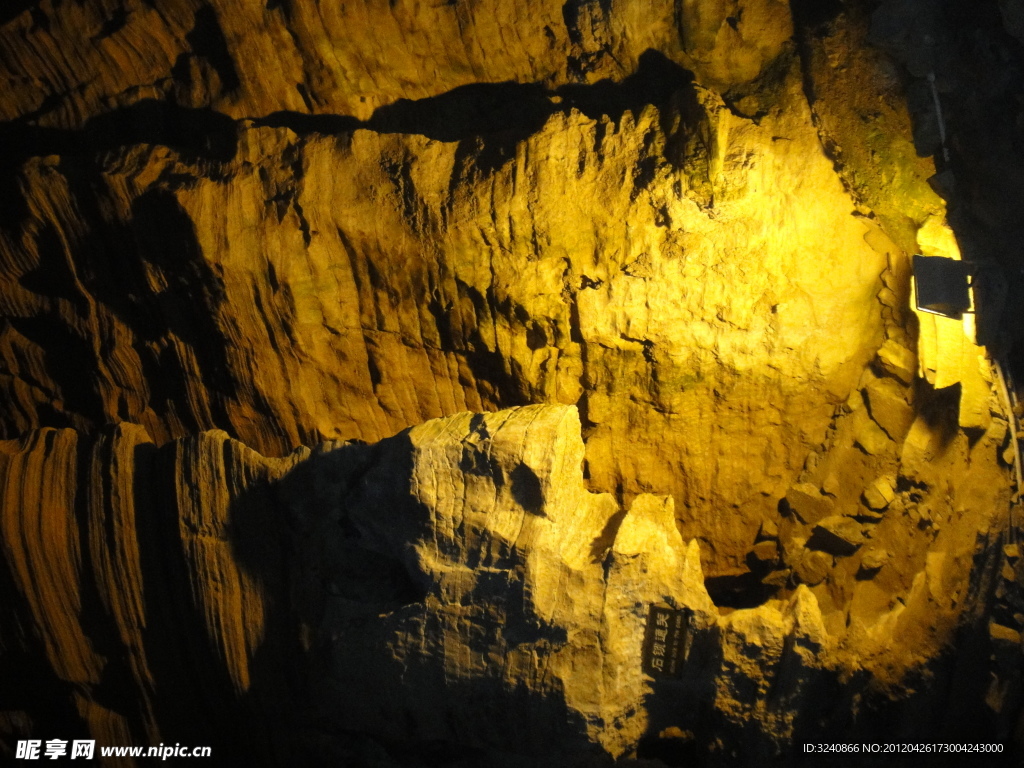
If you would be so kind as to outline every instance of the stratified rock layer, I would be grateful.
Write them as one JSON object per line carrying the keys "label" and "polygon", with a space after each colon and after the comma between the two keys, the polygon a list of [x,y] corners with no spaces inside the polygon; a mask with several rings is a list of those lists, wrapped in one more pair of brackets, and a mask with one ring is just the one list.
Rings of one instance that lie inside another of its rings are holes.
{"label": "stratified rock layer", "polygon": [[[987,655],[964,641],[956,663],[935,661],[959,625],[968,632],[983,580],[954,552],[930,552],[900,604],[870,616],[856,608],[844,624],[822,612],[816,592],[800,584],[788,599],[721,614],[705,591],[698,544],[679,536],[671,498],[640,495],[623,511],[610,495],[587,492],[580,475],[584,452],[576,410],[565,406],[530,406],[483,415],[466,413],[424,423],[373,446],[337,442],[277,459],[263,457],[219,431],[156,447],[138,426],[123,425],[92,441],[69,430],[44,430],[19,443],[0,443],[4,482],[0,520],[4,558],[9,566],[1,636],[7,653],[45,686],[46,706],[34,702],[29,689],[16,689],[0,724],[11,737],[70,727],[105,744],[174,742],[212,744],[219,753],[271,765],[287,754],[318,764],[414,753],[429,743],[502,765],[599,765],[652,744],[691,753],[710,763],[773,758],[816,733],[878,738],[898,732],[929,739],[948,723],[919,722],[912,714],[924,706],[948,712],[980,704],[981,691],[908,688],[915,675],[947,677],[972,664],[987,669]],[[688,610],[687,657],[678,679],[653,680],[640,671],[646,620],[652,604]],[[972,714],[972,727],[999,728],[1008,714],[989,709]],[[1006,704],[1020,692],[999,667]],[[876,732],[878,712],[891,722]]]}
{"label": "stratified rock layer", "polygon": [[[647,490],[673,494],[687,535],[702,537],[713,569],[739,568],[741,550],[826,428],[836,405],[845,401],[882,334],[881,274],[905,258],[873,222],[857,214],[811,123],[795,57],[784,52],[761,118],[743,118],[674,63],[651,52],[632,83],[563,91],[559,101],[529,89],[465,97],[461,109],[484,109],[488,99],[513,99],[524,112],[504,131],[479,137],[442,103],[408,107],[402,134],[299,120],[228,122],[223,155],[209,148],[210,132],[188,152],[144,145],[101,156],[34,157],[22,167],[23,215],[3,234],[4,390],[11,405],[0,417],[9,436],[51,421],[87,428],[121,419],[142,423],[159,442],[215,426],[270,454],[335,438],[375,441],[430,417],[535,402],[577,403],[585,415],[591,487],[631,495]],[[729,520],[708,512],[735,509]]]}

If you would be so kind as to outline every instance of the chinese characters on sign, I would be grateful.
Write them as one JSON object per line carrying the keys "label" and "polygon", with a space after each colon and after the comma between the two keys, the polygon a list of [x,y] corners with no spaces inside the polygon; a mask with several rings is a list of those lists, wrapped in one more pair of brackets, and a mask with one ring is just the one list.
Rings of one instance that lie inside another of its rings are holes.
{"label": "chinese characters on sign", "polygon": [[652,605],[649,610],[642,655],[642,667],[644,672],[656,678],[677,678],[681,676],[683,663],[687,654],[687,642],[691,611],[687,609],[678,610]]}

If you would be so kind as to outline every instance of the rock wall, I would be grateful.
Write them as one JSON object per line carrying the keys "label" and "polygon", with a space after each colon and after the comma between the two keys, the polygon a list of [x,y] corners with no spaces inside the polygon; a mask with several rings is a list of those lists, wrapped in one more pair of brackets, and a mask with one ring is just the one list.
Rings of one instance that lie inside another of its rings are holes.
{"label": "rock wall", "polygon": [[[6,126],[17,163],[4,239],[4,433],[10,437],[42,425],[88,428],[123,420],[141,423],[160,442],[214,426],[271,455],[328,439],[377,439],[439,415],[535,402],[574,403],[584,415],[591,487],[628,497],[647,490],[673,494],[686,534],[701,536],[713,571],[737,570],[745,546],[852,389],[882,334],[881,274],[906,257],[848,193],[813,124],[786,6],[767,2],[732,18],[698,7],[667,28],[656,5],[650,18],[590,4],[566,10],[555,64],[528,73],[495,58],[488,69],[394,92],[380,84],[377,104],[357,108],[355,91],[304,111],[271,79],[258,92],[268,103],[250,103],[246,62],[289,73],[287,45],[270,58],[231,45],[255,45],[259,35],[234,35],[235,9],[203,6],[191,31],[175,33],[146,6],[120,15],[123,25],[91,44],[86,62],[142,25],[156,37],[134,55],[151,57],[174,44],[187,49],[175,61],[209,61],[225,92],[185,100],[170,81],[161,94],[141,89],[144,66],[110,54],[110,81],[129,103],[100,108],[87,88],[65,83],[44,111],[26,105]],[[85,23],[71,14],[47,14],[42,5],[8,22],[14,74],[48,49],[59,23]],[[889,164],[917,181],[912,217],[942,214],[942,202],[923,184],[921,163],[904,170],[905,138]],[[288,19],[303,50],[318,51],[325,30],[306,29],[291,4],[263,13],[264,35]],[[442,67],[377,37],[396,62],[386,69],[361,58],[361,67],[396,79],[406,65],[425,76]],[[100,70],[98,64],[69,68],[64,77]],[[513,46],[508,54],[539,62]]]}
{"label": "rock wall", "polygon": [[[531,406],[485,414],[466,413],[424,423],[377,444],[333,443],[277,459],[263,457],[218,431],[156,446],[142,428],[124,424],[90,440],[70,430],[46,430],[3,446],[2,547],[16,603],[4,605],[5,653],[30,676],[45,668],[45,708],[19,697],[1,721],[11,738],[73,729],[102,743],[211,743],[216,753],[259,763],[387,765],[442,744],[452,759],[505,765],[600,765],[640,752],[720,764],[774,759],[810,736],[932,739],[980,731],[997,739],[1009,712],[992,712],[992,691],[940,686],[916,690],[907,683],[916,676],[949,678],[966,666],[999,673],[1005,704],[1015,708],[1020,684],[968,643],[956,659],[942,658],[963,610],[976,615],[979,578],[971,575],[973,543],[959,518],[932,511],[925,537],[940,528],[941,551],[921,552],[924,567],[900,586],[896,555],[878,557],[878,544],[897,534],[872,534],[869,556],[848,558],[828,579],[832,596],[844,587],[841,570],[863,572],[846,617],[816,588],[807,563],[795,566],[802,583],[787,598],[720,613],[705,588],[697,542],[684,543],[675,525],[672,498],[643,494],[622,510],[611,495],[586,491],[581,472],[584,450],[576,409],[566,406]],[[652,604],[687,610],[687,655],[678,678],[653,679],[640,668],[647,615]],[[916,532],[901,510],[890,508],[878,529],[902,530],[904,548],[914,551]],[[888,700],[888,724],[849,710],[858,700],[869,714]],[[923,707],[946,713],[947,721],[923,722],[916,714]],[[803,562],[832,550],[829,546],[804,553]],[[821,519],[814,535],[832,529]]]}
{"label": "rock wall", "polygon": [[[1009,737],[1020,705],[1016,649],[1024,619],[1010,519],[1017,431],[990,360],[1019,377],[1019,213],[1020,54],[1015,3],[732,1],[425,4],[120,0],[21,2],[0,19],[0,436],[4,449],[0,646],[13,662],[0,709],[0,739],[64,721],[111,744],[199,736],[225,746],[251,741],[254,760],[304,747],[313,761],[406,761],[430,742],[504,759],[559,744],[563,756],[772,757],[823,733]],[[909,256],[917,251],[985,264],[977,315],[958,322],[914,311]],[[647,603],[687,605],[701,616],[684,682],[651,687],[635,659]],[[201,710],[181,669],[200,668]]]}

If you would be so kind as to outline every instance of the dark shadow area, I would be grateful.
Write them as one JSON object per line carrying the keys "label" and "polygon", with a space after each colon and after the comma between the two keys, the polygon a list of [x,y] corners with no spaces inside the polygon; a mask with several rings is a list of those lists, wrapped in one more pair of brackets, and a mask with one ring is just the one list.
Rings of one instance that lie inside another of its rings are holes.
{"label": "dark shadow area", "polygon": [[510,141],[519,141],[539,130],[555,109],[544,87],[537,83],[523,84],[512,82],[498,83],[476,83],[458,87],[440,95],[419,100],[399,100],[389,105],[378,108],[365,124],[366,128],[381,133],[419,134],[438,141],[455,142],[471,137],[503,134]]}
{"label": "dark shadow area", "polygon": [[[555,754],[567,734],[586,732],[582,724],[565,724],[566,704],[557,692],[511,687],[501,674],[452,677],[442,657],[425,652],[444,642],[437,600],[446,601],[444,588],[420,570],[417,551],[432,539],[442,555],[447,552],[446,536],[465,534],[437,529],[432,513],[413,496],[413,446],[406,431],[371,446],[350,443],[327,451],[317,451],[281,477],[253,482],[232,498],[230,513],[231,546],[236,563],[266,594],[262,640],[250,666],[252,683],[243,706],[260,713],[270,750],[292,764],[441,767],[492,765],[529,766],[537,755]],[[490,617],[464,637],[472,654],[487,654],[494,640],[486,628],[491,621],[510,644],[567,642],[562,629],[524,621],[529,598],[503,572],[478,571],[471,601]],[[392,649],[422,642],[424,651],[395,660]],[[486,744],[516,743],[523,754],[502,755]],[[510,565],[479,553],[491,570]],[[476,624],[485,616],[471,612],[463,620]],[[489,472],[487,462],[475,471]]]}
{"label": "dark shadow area", "polygon": [[235,156],[237,141],[237,129],[234,120],[212,109],[181,107],[166,101],[146,99],[129,106],[89,118],[84,127],[84,135],[89,148],[96,150],[108,150],[132,144],[162,144],[181,152],[186,158],[224,162],[230,161]]}
{"label": "dark shadow area", "polygon": [[513,82],[473,84],[459,87],[438,96],[415,101],[401,100],[376,110],[363,127],[382,133],[411,133],[446,142],[462,141],[474,137],[499,135],[513,142],[522,140],[538,131],[552,114],[574,108],[596,121],[606,116],[617,122],[627,110],[637,114],[645,105],[665,105],[676,91],[692,86],[693,75],[655,50],[648,50],[640,56],[637,70],[620,81],[603,80],[591,85],[563,85],[551,93],[538,83],[521,84]]}
{"label": "dark shadow area", "polygon": [[754,608],[763,604],[774,596],[778,588],[761,582],[763,574],[752,571],[747,571],[742,573],[705,578],[705,587],[716,606],[734,609],[749,608]]}
{"label": "dark shadow area", "polygon": [[511,487],[511,493],[515,501],[527,511],[533,514],[543,514],[544,499],[542,486],[536,473],[525,463],[521,463],[510,473]]}
{"label": "dark shadow area", "polygon": [[82,297],[73,270],[67,262],[68,256],[55,225],[47,222],[40,230],[36,238],[36,244],[39,260],[35,268],[23,274],[18,281],[22,287],[39,294],[66,300],[73,303],[82,303]]}
{"label": "dark shadow area", "polygon": [[[171,335],[187,344],[195,357],[203,387],[209,394],[216,425],[231,430],[225,402],[235,394],[223,333],[217,322],[225,296],[223,282],[203,256],[193,222],[170,191],[154,188],[134,199],[127,231],[112,233],[126,245],[115,250],[93,249],[94,278],[89,284],[93,293],[140,335],[135,347],[151,385],[155,409],[162,413],[172,410],[185,416],[193,411],[186,383],[189,374],[167,341]],[[181,381],[175,381],[167,372],[181,371]],[[162,287],[155,291],[151,287],[154,276]],[[120,269],[120,279],[110,279]],[[196,420],[196,430],[205,427]],[[123,254],[134,254],[125,260]]]}
{"label": "dark shadow area", "polygon": [[[464,356],[479,390],[489,403],[500,404],[504,407],[530,404],[531,400],[528,392],[524,390],[523,382],[514,375],[511,364],[499,350],[491,350],[478,328],[473,328],[464,343],[464,349],[458,351]],[[500,303],[492,285],[488,287],[486,295],[467,283],[456,280],[460,300],[469,299],[473,306],[474,313],[477,318],[490,318]]]}
{"label": "dark shadow area", "polygon": [[693,89],[693,75],[657,51],[647,50],[640,56],[637,70],[619,82],[606,79],[590,85],[564,85],[553,91],[546,90],[540,83],[476,83],[458,87],[440,95],[417,100],[402,99],[377,109],[367,121],[340,115],[317,115],[280,111],[254,121],[259,125],[290,128],[298,133],[334,133],[363,129],[385,134],[396,133],[422,135],[437,141],[460,143],[456,166],[472,165],[484,173],[491,173],[513,157],[516,145],[538,132],[553,114],[577,109],[591,119],[598,120],[606,116],[617,123],[628,110],[637,115],[647,105],[666,106],[678,91]]}
{"label": "dark shadow area", "polygon": [[364,122],[350,116],[327,114],[310,114],[288,111],[277,111],[254,121],[254,125],[276,128],[287,128],[301,135],[316,133],[328,135],[353,131],[364,126]]}
{"label": "dark shadow area", "polygon": [[666,105],[677,91],[692,89],[694,81],[693,74],[657,51],[649,49],[639,57],[637,70],[620,81],[602,80],[592,85],[566,85],[556,89],[556,94],[561,97],[563,109],[575,108],[591,119],[599,120],[605,115],[617,123],[627,110],[636,115],[647,105]]}
{"label": "dark shadow area", "polygon": [[[1010,363],[1010,371],[1014,382],[1024,382],[1024,335],[1011,344],[1008,356]],[[1022,394],[1018,383],[1017,388],[1017,396],[1020,400]],[[1018,413],[1018,418],[1024,417],[1024,413]]]}
{"label": "dark shadow area", "polygon": [[204,4],[195,11],[194,26],[185,39],[191,47],[194,54],[207,60],[216,72],[220,80],[223,90],[228,92],[236,90],[241,84],[222,29],[213,6]]}
{"label": "dark shadow area", "polygon": [[688,766],[696,766],[708,761],[701,744],[692,738],[662,738],[652,734],[642,738],[636,750],[636,755],[639,760],[656,761],[667,768],[684,768]]}
{"label": "dark shadow area", "polygon": [[938,436],[937,447],[944,450],[956,437],[960,430],[958,418],[961,389],[960,383],[937,390],[922,379],[916,379],[915,402],[919,416],[925,420],[932,434]]}
{"label": "dark shadow area", "polygon": [[136,144],[162,144],[182,153],[184,160],[226,162],[234,157],[237,144],[237,129],[233,119],[213,110],[180,107],[165,101],[148,99],[91,118],[78,130],[51,128],[32,125],[25,119],[0,123],[0,223],[0,227],[15,231],[27,214],[27,207],[21,190],[20,167],[28,158],[60,155],[64,163],[69,158],[91,158],[98,154]]}
{"label": "dark shadow area", "polygon": [[110,17],[105,21],[100,30],[93,38],[93,40],[100,40],[111,36],[119,31],[126,25],[128,17],[128,13],[123,6],[118,6],[112,10]]}
{"label": "dark shadow area", "polygon": [[[117,309],[119,304],[134,304],[133,319],[142,319],[146,311],[155,311],[157,315],[151,324],[141,323],[144,338],[152,339],[169,331],[191,345],[202,362],[212,385],[227,368],[224,348],[209,342],[218,335],[215,319],[219,308],[225,300],[223,282],[203,256],[194,224],[172,193],[162,189],[151,189],[132,202],[132,217],[125,233],[133,247],[135,259],[130,259],[130,282],[126,279],[123,292],[105,291],[103,275],[118,265],[113,261],[94,263],[96,270],[93,293],[102,296],[107,304]],[[155,292],[147,289],[154,276],[163,287]]]}
{"label": "dark shadow area", "polygon": [[619,530],[629,511],[620,508],[620,510],[613,514],[606,523],[600,535],[593,542],[590,549],[590,557],[592,562],[600,562],[604,561],[613,545]]}
{"label": "dark shadow area", "polygon": [[20,334],[39,348],[46,350],[46,370],[51,380],[59,387],[63,406],[59,412],[55,410],[52,415],[58,417],[52,422],[47,422],[45,426],[63,427],[71,426],[71,418],[76,415],[84,417],[97,424],[104,423],[105,407],[103,397],[91,377],[84,376],[83,372],[96,370],[96,355],[90,339],[54,315],[39,315],[34,317],[7,317],[6,321]]}
{"label": "dark shadow area", "polygon": [[[92,163],[73,159],[60,163],[74,201],[82,217],[93,224],[80,240],[69,245],[45,228],[39,241],[40,265],[21,279],[23,286],[43,296],[59,296],[72,302],[83,316],[89,315],[89,301],[97,301],[134,332],[133,343],[146,379],[137,386],[160,417],[177,418],[192,432],[210,426],[201,422],[186,381],[197,373],[209,397],[216,426],[231,430],[225,403],[235,392],[218,318],[224,299],[223,283],[203,256],[193,222],[170,191],[155,187],[134,199],[129,221],[111,221],[103,204],[109,192]],[[81,374],[102,367],[91,339],[76,332],[71,323],[55,314],[8,320],[21,334],[45,350],[48,375],[58,384],[65,408],[99,425],[113,418],[139,420],[139,412],[111,414],[98,380]],[[192,363],[181,358],[175,339],[190,348],[198,371],[189,369]]]}
{"label": "dark shadow area", "polygon": [[690,629],[685,641],[687,650],[680,679],[653,679],[650,692],[643,701],[649,718],[647,728],[637,747],[636,756],[638,760],[657,761],[668,768],[683,766],[696,767],[714,764],[711,743],[718,734],[715,730],[716,718],[713,708],[716,693],[713,671],[721,668],[722,660],[720,634],[711,627],[696,631]]}
{"label": "dark shadow area", "polygon": [[831,23],[847,9],[843,0],[790,0],[790,9],[796,26],[814,31]]}
{"label": "dark shadow area", "polygon": [[0,8],[0,25],[8,23],[23,13],[27,10],[35,8],[40,4],[40,0],[7,0]]}
{"label": "dark shadow area", "polygon": [[131,105],[97,115],[87,120],[81,129],[64,129],[35,126],[23,120],[0,123],[0,146],[4,146],[3,169],[15,168],[30,157],[53,155],[70,156],[91,155],[135,144],[163,144],[181,152],[186,158],[225,162],[234,157],[237,141],[237,132],[234,120],[212,109],[181,107],[164,100],[144,99]]}

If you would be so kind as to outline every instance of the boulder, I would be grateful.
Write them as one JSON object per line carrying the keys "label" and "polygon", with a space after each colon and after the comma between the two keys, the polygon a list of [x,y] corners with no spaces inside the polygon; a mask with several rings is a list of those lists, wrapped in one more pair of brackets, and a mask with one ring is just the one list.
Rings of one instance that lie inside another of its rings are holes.
{"label": "boulder", "polygon": [[771,519],[766,519],[762,521],[758,534],[758,540],[778,539],[779,531],[777,523]]}
{"label": "boulder", "polygon": [[782,588],[786,586],[792,573],[790,569],[773,570],[761,579],[763,585],[775,588]]}
{"label": "boulder", "polygon": [[865,388],[865,397],[869,412],[872,418],[886,433],[889,437],[898,442],[906,436],[914,419],[914,410],[905,398],[904,389],[892,379],[883,378],[872,381]]}
{"label": "boulder", "polygon": [[879,571],[890,559],[890,554],[886,551],[882,549],[868,549],[863,554],[861,558],[860,569],[859,575],[866,576],[873,575]]}
{"label": "boulder", "polygon": [[895,498],[895,492],[891,480],[885,476],[877,479],[865,489],[862,496],[864,501],[868,508],[877,512],[885,509]]}
{"label": "boulder", "polygon": [[756,543],[751,551],[754,559],[761,563],[772,563],[777,561],[779,557],[779,549],[777,541],[771,540],[767,540]]}
{"label": "boulder", "polygon": [[915,353],[890,338],[882,345],[877,354],[878,361],[882,369],[905,384],[911,384],[917,373],[917,358]]}
{"label": "boulder", "polygon": [[869,455],[876,456],[885,454],[890,448],[892,443],[888,434],[872,419],[865,419],[858,430],[855,439],[856,444]]}
{"label": "boulder", "polygon": [[794,572],[799,581],[810,586],[814,586],[822,582],[827,576],[833,565],[833,559],[826,552],[815,550],[807,550],[796,566]]}
{"label": "boulder", "polygon": [[793,511],[804,524],[813,524],[830,514],[835,506],[832,499],[822,494],[815,485],[808,483],[800,483],[790,488],[785,497],[785,502],[788,508]]}
{"label": "boulder", "polygon": [[837,556],[847,556],[852,554],[864,543],[865,539],[860,524],[851,517],[837,515],[820,520],[815,528],[808,545]]}

